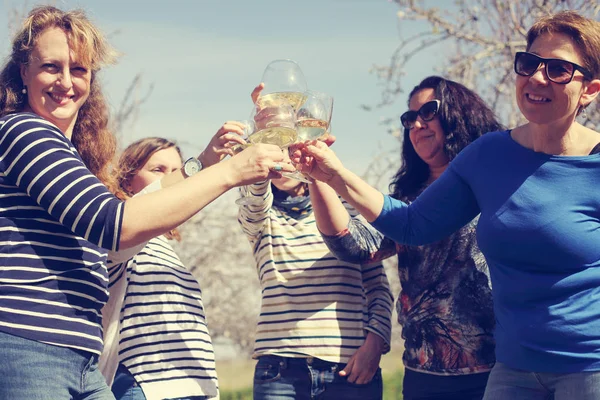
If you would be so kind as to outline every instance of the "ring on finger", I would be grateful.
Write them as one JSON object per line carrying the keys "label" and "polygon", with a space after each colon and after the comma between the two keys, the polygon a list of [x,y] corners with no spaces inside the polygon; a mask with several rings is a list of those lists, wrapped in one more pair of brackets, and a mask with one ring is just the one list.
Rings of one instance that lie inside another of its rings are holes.
{"label": "ring on finger", "polygon": [[276,172],[282,171],[283,167],[278,163],[276,163],[272,168],[273,171],[278,171]]}

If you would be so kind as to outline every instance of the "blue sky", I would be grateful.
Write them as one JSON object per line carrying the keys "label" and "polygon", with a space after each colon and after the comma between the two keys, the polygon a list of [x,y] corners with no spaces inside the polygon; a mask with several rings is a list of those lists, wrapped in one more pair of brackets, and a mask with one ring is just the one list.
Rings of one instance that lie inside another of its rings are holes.
{"label": "blue sky", "polygon": [[[147,1],[143,0],[61,0],[50,2],[64,9],[81,7],[105,33],[110,33],[111,42],[122,54],[118,64],[103,71],[102,76],[106,93],[113,108],[118,106],[131,79],[140,71],[144,85],[154,84],[154,90],[142,108],[135,126],[128,128],[122,141],[124,145],[144,136],[162,136],[177,140],[182,146],[186,156],[197,155],[224,121],[247,118],[252,106],[249,96],[251,90],[259,81],[265,66],[273,59],[291,58],[299,63],[307,79],[309,88],[330,93],[335,97],[332,128],[338,139],[335,148],[342,161],[357,173],[362,173],[371,159],[383,149],[397,144],[380,123],[381,118],[398,115],[405,110],[406,98],[401,98],[392,106],[368,112],[361,109],[360,104],[375,104],[381,98],[376,78],[368,72],[374,63],[385,64],[398,43],[397,5],[385,0],[305,0],[301,1],[275,0],[242,1],[176,0]],[[432,61],[414,63],[406,78],[407,87],[411,87],[433,72]],[[0,57],[8,54],[9,34],[7,30],[7,13],[0,13]],[[5,0],[2,6],[23,9],[22,1]]]}

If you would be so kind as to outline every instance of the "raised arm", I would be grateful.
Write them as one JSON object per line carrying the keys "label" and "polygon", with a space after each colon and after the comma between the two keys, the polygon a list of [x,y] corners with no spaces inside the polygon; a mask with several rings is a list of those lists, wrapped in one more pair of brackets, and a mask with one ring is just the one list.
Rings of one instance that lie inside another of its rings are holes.
{"label": "raised arm", "polygon": [[[317,225],[329,249],[341,260],[354,263],[369,263],[385,259],[395,254],[395,244],[365,222],[362,217],[351,216],[335,191],[325,183],[317,181],[311,185],[310,194]],[[357,212],[353,210],[354,215]]]}
{"label": "raised arm", "polygon": [[294,161],[301,162],[299,169],[316,179],[328,183],[334,190],[359,212],[381,233],[399,243],[417,245],[435,242],[449,235],[473,219],[480,211],[474,194],[468,184],[452,169],[452,165],[410,206],[400,201],[384,195],[369,185],[356,175],[344,167],[333,151],[326,144],[315,141],[305,146],[300,155],[295,154]]}
{"label": "raised arm", "polygon": [[236,186],[249,184],[280,176],[279,172],[272,172],[270,168],[279,162],[285,172],[295,170],[290,164],[284,164],[283,154],[277,146],[269,145],[254,145],[231,158],[203,170],[191,177],[175,184],[164,190],[127,200],[125,207],[121,237],[121,246],[128,246],[137,244],[177,227],[226,191]]}
{"label": "raised arm", "polygon": [[0,162],[6,178],[28,195],[36,212],[43,210],[51,215],[66,228],[92,243],[110,250],[135,246],[178,226],[221,194],[233,187],[280,176],[280,173],[269,170],[278,162],[284,171],[294,171],[293,167],[285,162],[281,151],[277,146],[263,145],[253,146],[230,159],[201,171],[196,175],[176,183],[167,189],[128,200],[124,203],[114,197],[86,167],[70,143],[55,126],[32,114],[18,114],[0,125]]}
{"label": "raised arm", "polygon": [[336,192],[326,184],[316,180],[311,186],[309,190],[318,229],[322,234],[330,236],[336,235],[346,229],[350,220],[350,215],[340,200]]}
{"label": "raised arm", "polygon": [[254,184],[240,187],[240,193],[242,197],[249,196],[254,199],[259,201],[250,204],[240,205],[238,216],[238,221],[249,240],[253,244],[259,239],[268,218],[273,202],[273,194],[271,190],[271,180],[263,181]]}
{"label": "raised arm", "polygon": [[[378,217],[383,205],[383,194],[369,185],[356,175],[345,168],[332,150],[324,142],[314,141],[305,146],[301,154],[298,151],[294,159],[299,165],[300,170],[308,174],[316,180],[326,183],[330,186],[343,198],[357,210],[369,223]],[[324,229],[332,228],[332,233],[343,225],[340,218],[336,223],[329,219],[322,225]],[[326,194],[324,198],[331,207],[331,195]],[[305,163],[305,157],[310,161]]]}

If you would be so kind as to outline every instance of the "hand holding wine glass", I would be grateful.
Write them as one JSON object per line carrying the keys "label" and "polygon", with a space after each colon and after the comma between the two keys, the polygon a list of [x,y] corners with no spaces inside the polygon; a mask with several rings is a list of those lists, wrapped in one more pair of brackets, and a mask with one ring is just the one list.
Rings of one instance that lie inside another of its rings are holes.
{"label": "hand holding wine glass", "polygon": [[289,162],[287,158],[278,146],[260,143],[252,146],[245,150],[237,154],[225,162],[231,163],[234,167],[232,169],[236,172],[238,185],[246,185],[269,179],[279,178],[282,171],[293,171],[294,167]]}
{"label": "hand holding wine glass", "polygon": [[292,161],[296,164],[296,168],[301,172],[316,180],[328,183],[335,177],[340,175],[345,168],[335,153],[326,142],[318,140],[314,140],[305,142],[298,147],[292,157]]}
{"label": "hand holding wine glass", "polygon": [[240,145],[244,145],[246,143],[243,137],[245,133],[246,126],[244,122],[236,121],[227,121],[219,128],[206,147],[200,154],[198,158],[201,162],[204,169],[219,162],[228,155],[233,156],[234,154],[233,147]]}
{"label": "hand holding wine glass", "polygon": [[[297,111],[297,122],[296,124],[298,137],[298,141],[321,140],[326,139],[329,131],[333,108],[333,97],[325,93],[307,90],[305,93],[306,98],[305,101]],[[285,173],[283,176],[309,183],[312,181],[299,171],[290,173]]]}

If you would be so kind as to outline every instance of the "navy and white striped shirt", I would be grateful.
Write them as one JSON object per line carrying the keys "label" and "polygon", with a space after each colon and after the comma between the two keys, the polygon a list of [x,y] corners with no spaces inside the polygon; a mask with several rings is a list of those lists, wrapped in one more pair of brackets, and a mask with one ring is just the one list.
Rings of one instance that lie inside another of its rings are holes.
{"label": "navy and white striped shirt", "polygon": [[72,144],[56,126],[34,114],[20,113],[0,117],[0,331],[40,342],[83,350],[99,354],[102,348],[101,309],[107,299],[106,249],[117,250],[123,213],[123,202],[115,198],[107,189],[86,167]]}
{"label": "navy and white striped shirt", "polygon": [[99,364],[107,382],[112,383],[119,362],[126,367],[141,387],[147,400],[157,400],[198,396],[218,397],[218,386],[213,346],[207,326],[201,290],[197,281],[185,267],[164,236],[150,240],[142,250],[128,261],[114,265],[109,260],[110,300],[103,311],[106,336],[106,345]]}

